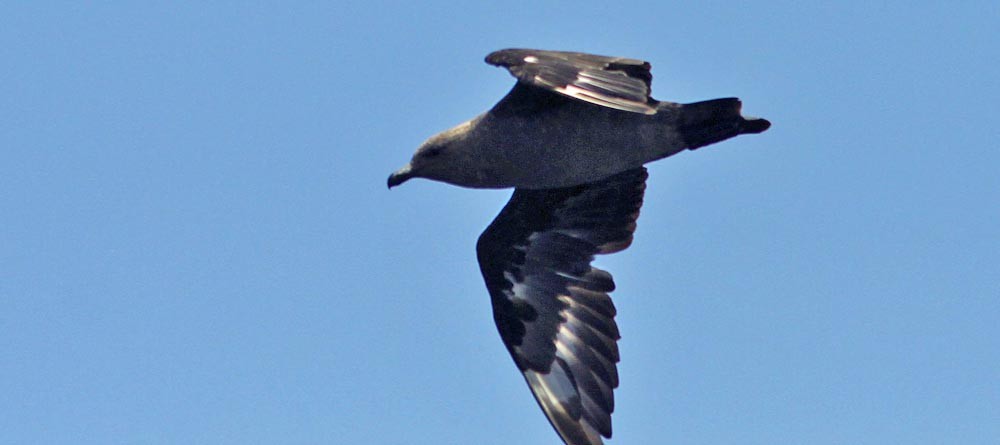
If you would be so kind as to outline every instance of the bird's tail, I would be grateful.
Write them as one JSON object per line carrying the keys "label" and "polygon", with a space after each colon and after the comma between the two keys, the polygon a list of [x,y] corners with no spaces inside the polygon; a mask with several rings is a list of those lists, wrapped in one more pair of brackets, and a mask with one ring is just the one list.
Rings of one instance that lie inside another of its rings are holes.
{"label": "bird's tail", "polygon": [[724,98],[686,104],[681,105],[679,124],[680,135],[684,138],[687,148],[692,150],[742,134],[753,133],[760,133],[770,128],[770,122],[765,119],[757,118],[744,118],[741,114],[741,101],[736,98]]}

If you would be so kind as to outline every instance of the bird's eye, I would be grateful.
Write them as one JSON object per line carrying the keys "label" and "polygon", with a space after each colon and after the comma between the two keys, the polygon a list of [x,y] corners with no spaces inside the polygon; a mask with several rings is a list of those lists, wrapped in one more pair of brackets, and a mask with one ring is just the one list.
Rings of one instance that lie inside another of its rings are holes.
{"label": "bird's eye", "polygon": [[439,147],[434,147],[428,149],[423,152],[423,157],[428,158],[436,157],[437,156],[441,153],[442,149]]}

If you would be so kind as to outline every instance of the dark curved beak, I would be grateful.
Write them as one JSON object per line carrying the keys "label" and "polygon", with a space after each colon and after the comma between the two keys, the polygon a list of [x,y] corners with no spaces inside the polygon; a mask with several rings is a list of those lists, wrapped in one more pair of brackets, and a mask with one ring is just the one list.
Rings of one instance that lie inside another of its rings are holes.
{"label": "dark curved beak", "polygon": [[399,185],[413,177],[410,165],[408,164],[399,170],[391,174],[388,178],[387,184],[389,189],[395,186]]}

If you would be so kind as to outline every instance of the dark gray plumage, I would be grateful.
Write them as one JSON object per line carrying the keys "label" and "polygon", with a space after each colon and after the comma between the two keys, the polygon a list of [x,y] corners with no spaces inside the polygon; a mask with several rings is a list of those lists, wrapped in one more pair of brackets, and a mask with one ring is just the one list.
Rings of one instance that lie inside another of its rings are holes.
{"label": "dark gray plumage", "polygon": [[732,97],[683,105],[650,98],[650,64],[640,60],[567,52],[509,49],[487,55],[487,63],[507,68],[518,81],[512,90],[488,112],[428,139],[416,152],[409,163],[388,178],[390,188],[416,176],[472,188],[516,187],[511,199],[477,241],[477,257],[491,299],[498,332],[545,414],[562,439],[569,445],[600,445],[612,432],[610,416],[614,409],[613,389],[618,386],[618,329],[614,320],[615,308],[608,294],[615,288],[611,274],[590,265],[595,255],[619,252],[630,245],[642,202],[647,174],[643,164],[689,149],[694,149],[746,133],[759,133],[771,126],[767,120],[740,116],[741,101]]}

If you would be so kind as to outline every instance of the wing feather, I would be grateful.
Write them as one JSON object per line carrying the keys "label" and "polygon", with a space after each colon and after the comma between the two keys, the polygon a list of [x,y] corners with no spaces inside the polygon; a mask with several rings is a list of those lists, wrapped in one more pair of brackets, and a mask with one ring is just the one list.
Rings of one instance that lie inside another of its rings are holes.
{"label": "wing feather", "polygon": [[618,387],[619,331],[614,319],[616,310],[608,294],[615,288],[611,274],[590,265],[595,255],[623,250],[631,241],[643,196],[647,174],[645,168],[637,168],[605,179],[596,183],[564,188],[539,190],[517,189],[508,203],[479,239],[477,253],[482,272],[493,303],[494,317],[501,337],[540,406],[555,429],[568,445],[601,445],[603,437],[611,437],[611,414],[614,409],[613,389]]}
{"label": "wing feather", "polygon": [[569,97],[605,107],[631,112],[646,114],[656,114],[656,101],[650,97],[651,80],[650,63],[641,60],[603,56],[574,52],[521,49],[506,49],[491,53],[486,58],[486,62],[492,65],[504,67],[522,84],[543,88]]}

